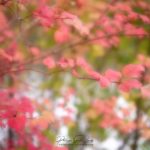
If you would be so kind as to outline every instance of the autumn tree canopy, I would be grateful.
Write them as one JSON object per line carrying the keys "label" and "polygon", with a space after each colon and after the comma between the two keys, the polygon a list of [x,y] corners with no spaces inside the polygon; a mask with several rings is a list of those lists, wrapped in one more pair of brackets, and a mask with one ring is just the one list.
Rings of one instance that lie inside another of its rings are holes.
{"label": "autumn tree canopy", "polygon": [[[60,131],[65,127],[68,137],[72,138],[78,135],[82,135],[80,142],[88,137],[101,144],[107,140],[114,131],[116,134],[115,138],[120,142],[115,150],[139,150],[150,149],[149,145],[150,135],[150,126],[149,121],[150,113],[149,109],[150,105],[150,23],[150,4],[149,0],[48,0],[0,0],[0,94],[0,126],[2,130],[0,133],[5,137],[0,144],[0,150],[77,150],[81,149],[86,150],[86,144],[74,141],[70,144],[62,144],[58,143],[58,135],[63,136]],[[103,149],[94,142],[89,147],[93,150]],[[4,135],[3,131],[6,131]]]}

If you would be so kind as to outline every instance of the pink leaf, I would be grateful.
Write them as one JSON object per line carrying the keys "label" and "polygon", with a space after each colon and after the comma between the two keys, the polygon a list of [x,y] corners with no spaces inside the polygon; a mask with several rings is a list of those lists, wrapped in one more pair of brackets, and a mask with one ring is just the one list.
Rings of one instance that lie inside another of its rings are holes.
{"label": "pink leaf", "polygon": [[150,24],[150,18],[147,16],[143,15],[139,15],[140,19],[145,23]]}
{"label": "pink leaf", "polygon": [[53,8],[51,8],[45,5],[46,6],[43,5],[41,6],[34,12],[34,16],[38,19],[39,19],[40,22],[42,26],[46,27],[50,27],[54,24],[56,16],[56,10]]}
{"label": "pink leaf", "polygon": [[100,78],[99,83],[101,87],[105,88],[109,86],[110,85],[110,81],[105,77],[101,75]]}
{"label": "pink leaf", "polygon": [[74,67],[74,60],[72,59],[67,58],[63,58],[58,62],[60,63],[58,63],[61,68],[66,68],[70,67],[70,68]]}
{"label": "pink leaf", "polygon": [[31,47],[30,50],[32,55],[36,57],[40,55],[40,51],[39,48],[35,47]]}
{"label": "pink leaf", "polygon": [[69,29],[67,26],[61,26],[55,33],[54,37],[56,42],[59,43],[63,43],[67,42],[70,38],[70,34]]}
{"label": "pink leaf", "polygon": [[145,86],[141,88],[142,97],[143,96],[147,98],[150,98],[150,85],[146,86]]}
{"label": "pink leaf", "polygon": [[44,66],[45,65],[50,69],[54,68],[56,65],[54,59],[51,57],[50,56],[46,57],[43,61]]}
{"label": "pink leaf", "polygon": [[73,27],[78,31],[80,31],[78,32],[82,35],[88,35],[89,33],[89,28],[83,24],[81,20],[76,16],[72,14],[67,12],[63,12],[61,16],[61,18],[64,18],[64,22],[68,25],[72,26]]}
{"label": "pink leaf", "polygon": [[76,60],[76,65],[80,67],[84,67],[88,66],[88,65],[85,59],[81,57],[78,57]]}
{"label": "pink leaf", "polygon": [[123,71],[123,75],[129,77],[133,78],[137,78],[141,77],[143,71],[144,73],[145,69],[142,65],[130,64],[124,67],[122,73]]}
{"label": "pink leaf", "polygon": [[98,72],[91,70],[93,69],[88,69],[88,73],[93,79],[98,80],[100,79],[100,74]]}
{"label": "pink leaf", "polygon": [[105,76],[108,80],[109,79],[110,82],[118,82],[121,78],[121,73],[120,72],[109,69],[105,72]]}
{"label": "pink leaf", "polygon": [[68,148],[67,147],[63,147],[59,146],[61,147],[56,146],[56,148],[55,146],[53,150],[68,150]]}
{"label": "pink leaf", "polygon": [[128,92],[133,89],[140,89],[142,85],[138,80],[132,79],[134,80],[126,80],[122,82],[119,86],[119,89],[125,92]]}
{"label": "pink leaf", "polygon": [[72,69],[72,75],[75,77],[79,77],[79,74],[76,69]]}

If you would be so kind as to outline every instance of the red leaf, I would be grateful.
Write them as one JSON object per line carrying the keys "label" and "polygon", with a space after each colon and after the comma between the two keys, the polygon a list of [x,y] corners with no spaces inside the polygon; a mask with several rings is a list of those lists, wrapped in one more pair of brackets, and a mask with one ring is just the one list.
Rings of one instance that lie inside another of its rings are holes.
{"label": "red leaf", "polygon": [[8,125],[17,132],[18,132],[24,129],[26,121],[26,117],[23,115],[18,115],[20,116],[13,117],[9,119],[8,120]]}
{"label": "red leaf", "polygon": [[33,107],[30,101],[26,98],[22,98],[20,106],[18,106],[20,110],[20,112],[25,112],[23,113],[27,112],[31,114],[32,114],[34,109],[33,108]]}

